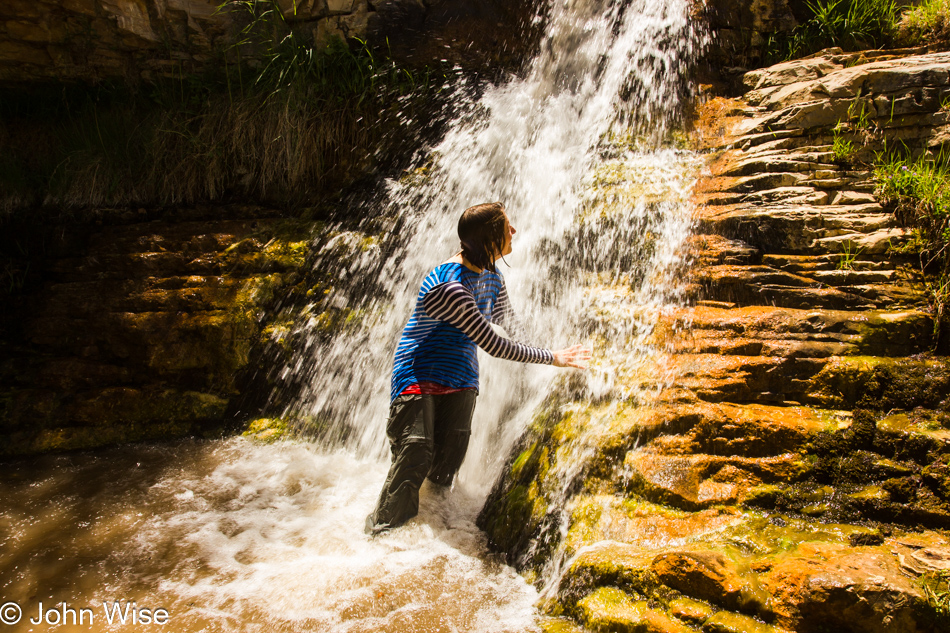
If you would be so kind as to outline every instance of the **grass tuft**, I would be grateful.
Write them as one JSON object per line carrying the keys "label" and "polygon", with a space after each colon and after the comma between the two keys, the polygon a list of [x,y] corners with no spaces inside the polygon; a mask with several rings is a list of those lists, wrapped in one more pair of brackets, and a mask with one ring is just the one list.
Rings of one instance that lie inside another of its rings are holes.
{"label": "grass tuft", "polygon": [[892,43],[902,8],[896,0],[805,0],[811,17],[788,34],[775,34],[768,40],[766,48],[767,63],[773,63],[808,55],[830,47],[840,47],[846,50],[859,50],[886,47]]}
{"label": "grass tuft", "polygon": [[878,156],[875,167],[875,179],[877,183],[877,195],[885,204],[894,208],[895,216],[900,224],[915,231],[915,241],[919,244],[920,264],[930,296],[937,329],[938,345],[942,344],[940,338],[947,328],[950,313],[947,308],[950,303],[950,161],[942,152],[935,157],[923,156],[912,158],[895,153]]}
{"label": "grass tuft", "polygon": [[919,5],[908,10],[904,15],[897,27],[897,41],[905,46],[935,45],[945,47],[950,45],[950,0],[925,0]]}

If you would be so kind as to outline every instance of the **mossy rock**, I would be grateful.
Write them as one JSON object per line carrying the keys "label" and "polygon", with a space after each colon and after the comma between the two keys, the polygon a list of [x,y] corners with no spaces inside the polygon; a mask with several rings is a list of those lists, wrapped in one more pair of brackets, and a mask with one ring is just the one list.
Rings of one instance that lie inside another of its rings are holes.
{"label": "mossy rock", "polygon": [[287,436],[290,432],[290,426],[286,420],[278,418],[261,418],[253,420],[247,424],[246,429],[242,432],[242,436],[254,440],[258,442],[267,444],[275,442]]}
{"label": "mossy rock", "polygon": [[779,629],[766,624],[751,617],[735,613],[724,611],[720,611],[705,621],[702,627],[703,633],[781,633]]}
{"label": "mossy rock", "polygon": [[886,411],[896,409],[908,410],[917,407],[946,410],[950,407],[950,365],[942,358],[921,359],[899,359],[870,356],[832,357],[811,381],[808,390],[807,402],[822,406],[843,409],[849,409],[857,407]]}
{"label": "mossy rock", "polygon": [[578,603],[579,618],[588,629],[598,632],[611,633],[688,633],[693,630],[683,624],[673,620],[663,612],[651,608],[647,601],[635,599],[622,590],[612,587],[601,587]]}

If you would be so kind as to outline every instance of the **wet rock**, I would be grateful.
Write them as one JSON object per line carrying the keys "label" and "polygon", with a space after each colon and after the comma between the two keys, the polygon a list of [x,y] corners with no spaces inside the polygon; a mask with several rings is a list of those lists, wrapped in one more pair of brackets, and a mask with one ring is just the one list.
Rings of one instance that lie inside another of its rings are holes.
{"label": "wet rock", "polygon": [[[631,501],[621,502],[609,495],[599,495],[588,498],[581,497],[571,519],[571,523],[565,545],[571,551],[578,551],[591,543],[599,543],[596,551],[602,553],[596,555],[586,550],[578,556],[577,569],[600,569],[594,575],[608,575],[603,558],[609,554],[627,558],[626,549],[618,544],[633,543],[643,551],[660,548],[671,543],[680,543],[720,530],[739,521],[741,516],[735,509],[712,508],[696,512],[688,512],[643,501]],[[616,551],[606,549],[610,543],[621,548]],[[652,559],[648,556],[643,564],[649,565]]]}
{"label": "wet rock", "polygon": [[796,556],[778,562],[761,580],[772,597],[769,606],[775,616],[777,625],[795,631],[818,631],[833,627],[843,630],[880,631],[915,631],[926,628],[926,600],[921,590],[902,574],[895,558],[889,554],[861,549],[843,551],[820,547],[809,557]]}
{"label": "wet rock", "polygon": [[567,607],[571,608],[599,587],[606,586],[618,587],[631,593],[643,595],[652,593],[658,582],[649,568],[654,555],[638,547],[610,541],[598,541],[579,553],[562,579],[558,594],[559,598]]}
{"label": "wet rock", "polygon": [[764,608],[764,604],[748,582],[740,576],[734,565],[729,562],[721,553],[713,551],[685,551],[661,554],[654,559],[650,567],[660,582],[685,594],[733,609],[756,612]]}
{"label": "wet rock", "polygon": [[763,623],[748,616],[724,611],[720,611],[704,622],[702,629],[703,633],[778,633],[778,629]]}
{"label": "wet rock", "polygon": [[673,621],[664,613],[651,609],[648,602],[634,600],[627,594],[619,589],[603,587],[578,603],[581,620],[589,630],[606,632],[613,631],[628,633],[686,633],[691,630],[683,624]]}
{"label": "wet rock", "polygon": [[32,293],[26,293],[14,307],[20,344],[9,368],[0,367],[0,425],[15,438],[5,446],[8,455],[103,446],[121,442],[219,433],[225,423],[226,411],[249,390],[243,373],[271,344],[270,319],[277,317],[272,307],[300,281],[317,225],[258,219],[253,221],[151,222],[108,227],[69,238],[64,261],[53,256],[46,271],[50,283]]}
{"label": "wet rock", "polygon": [[[713,99],[702,106],[698,145],[716,150],[695,190],[698,233],[690,240],[689,308],[668,312],[657,325],[651,342],[670,352],[649,369],[617,371],[611,379],[641,394],[657,384],[657,375],[673,377],[632,408],[597,417],[582,415],[556,432],[529,432],[537,465],[518,469],[519,485],[538,493],[537,508],[551,509],[550,475],[558,469],[551,455],[580,451],[589,456],[576,478],[559,490],[570,490],[571,515],[558,551],[572,562],[562,579],[558,602],[569,610],[604,587],[626,591],[626,607],[666,604],[672,617],[708,631],[931,631],[935,610],[909,575],[936,574],[947,544],[933,531],[915,542],[900,530],[950,527],[947,478],[950,431],[946,358],[933,353],[934,316],[912,269],[917,263],[896,250],[909,244],[909,234],[874,196],[873,173],[833,156],[834,127],[848,112],[864,79],[877,91],[860,96],[871,117],[920,150],[948,123],[937,101],[949,89],[950,55],[831,51],[746,75],[749,92],[742,99]],[[632,316],[621,299],[630,293],[619,286],[591,291],[610,300],[598,303],[598,324],[607,325]],[[537,519],[520,542],[549,539],[557,530]],[[550,554],[516,560],[534,570]],[[512,506],[498,503],[489,512],[497,522]],[[903,113],[886,121],[885,100]],[[698,607],[683,600],[704,600],[726,610]],[[575,412],[591,408],[573,391]]]}
{"label": "wet rock", "polygon": [[701,624],[714,614],[714,609],[706,603],[688,598],[679,598],[669,602],[669,611],[672,616],[690,623],[697,624]]}

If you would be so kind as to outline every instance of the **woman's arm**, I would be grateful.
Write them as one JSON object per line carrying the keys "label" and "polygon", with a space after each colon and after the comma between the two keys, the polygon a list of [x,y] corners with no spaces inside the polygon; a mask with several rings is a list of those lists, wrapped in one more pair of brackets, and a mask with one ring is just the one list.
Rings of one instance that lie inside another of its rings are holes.
{"label": "woman's arm", "polygon": [[525,340],[527,334],[527,330],[523,322],[516,313],[510,303],[505,283],[502,278],[502,283],[498,298],[494,306],[490,319],[491,323],[501,326],[510,337],[516,340]]}
{"label": "woman's arm", "polygon": [[427,293],[423,300],[423,307],[431,317],[448,323],[460,329],[480,347],[493,356],[519,362],[547,364],[554,364],[556,360],[554,352],[521,344],[502,337],[493,331],[488,320],[479,311],[472,295],[461,283],[453,281],[438,285]]}

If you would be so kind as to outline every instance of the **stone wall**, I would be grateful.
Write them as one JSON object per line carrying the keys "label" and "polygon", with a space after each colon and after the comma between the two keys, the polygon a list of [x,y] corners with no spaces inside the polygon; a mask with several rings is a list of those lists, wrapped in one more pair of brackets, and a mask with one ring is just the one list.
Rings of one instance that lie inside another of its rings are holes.
{"label": "stone wall", "polygon": [[[246,10],[233,8],[219,0],[7,0],[0,4],[0,82],[77,81],[93,82],[114,77],[150,80],[162,77],[178,77],[206,69],[227,57],[237,58],[233,47],[249,18]],[[522,28],[535,3],[527,0],[517,2],[453,0],[275,0],[290,28],[321,45],[333,36],[362,39],[422,64],[443,59],[465,65],[486,65],[505,59],[523,48]],[[245,47],[240,52],[245,58],[257,54]]]}
{"label": "stone wall", "polygon": [[762,65],[765,45],[770,36],[791,31],[805,18],[803,3],[796,0],[700,0],[696,15],[708,25],[710,41],[706,56],[709,73],[714,79],[724,79],[728,82],[739,77],[743,71]]}

